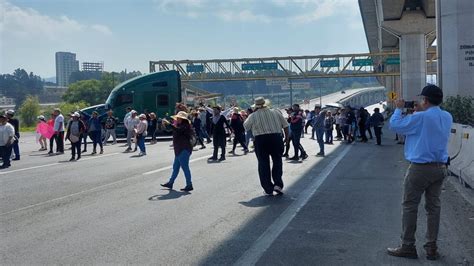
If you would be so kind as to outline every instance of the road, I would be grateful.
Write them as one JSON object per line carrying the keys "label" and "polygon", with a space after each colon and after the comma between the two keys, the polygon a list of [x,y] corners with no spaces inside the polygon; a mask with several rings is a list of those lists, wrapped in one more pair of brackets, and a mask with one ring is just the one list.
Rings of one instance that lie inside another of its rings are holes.
{"label": "road", "polygon": [[[39,152],[32,136],[22,137],[23,158],[10,168],[0,172],[0,230],[1,264],[145,264],[178,265],[240,264],[283,265],[319,264],[324,265],[411,264],[429,264],[424,258],[414,261],[390,258],[384,254],[385,248],[399,243],[401,184],[406,164],[402,159],[401,145],[392,144],[391,135],[386,134],[384,141],[387,145],[380,147],[370,144],[345,145],[341,144],[327,145],[327,158],[316,158],[316,143],[306,136],[302,142],[311,157],[301,163],[284,162],[285,197],[265,197],[258,181],[256,159],[254,154],[231,156],[223,163],[206,163],[211,153],[210,148],[193,152],[191,166],[195,191],[183,193],[177,190],[184,186],[184,178],[181,173],[175,184],[176,191],[163,190],[159,184],[166,182],[169,177],[173,153],[167,141],[147,146],[147,157],[137,157],[133,154],[123,153],[124,148],[118,145],[106,146],[104,155],[85,155],[79,162],[68,162],[69,154],[51,157]],[[472,205],[466,205],[457,192],[451,188],[445,190],[440,245],[444,254],[440,264],[456,264],[474,258],[473,212]],[[425,227],[420,223],[420,240]]]}

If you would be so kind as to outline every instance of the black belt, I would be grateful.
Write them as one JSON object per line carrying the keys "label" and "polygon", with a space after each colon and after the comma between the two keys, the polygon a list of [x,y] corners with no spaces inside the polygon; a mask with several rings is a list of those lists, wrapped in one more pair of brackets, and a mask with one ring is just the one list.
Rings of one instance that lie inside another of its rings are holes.
{"label": "black belt", "polygon": [[411,162],[411,164],[418,165],[447,165],[447,163],[441,162],[431,162],[421,163]]}

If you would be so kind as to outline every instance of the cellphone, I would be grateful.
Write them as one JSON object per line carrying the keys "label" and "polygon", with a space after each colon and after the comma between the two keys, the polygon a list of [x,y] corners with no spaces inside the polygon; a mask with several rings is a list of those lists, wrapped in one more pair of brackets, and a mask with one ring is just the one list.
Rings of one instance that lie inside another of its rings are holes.
{"label": "cellphone", "polygon": [[404,108],[413,109],[414,107],[415,102],[413,101],[406,101],[404,105]]}

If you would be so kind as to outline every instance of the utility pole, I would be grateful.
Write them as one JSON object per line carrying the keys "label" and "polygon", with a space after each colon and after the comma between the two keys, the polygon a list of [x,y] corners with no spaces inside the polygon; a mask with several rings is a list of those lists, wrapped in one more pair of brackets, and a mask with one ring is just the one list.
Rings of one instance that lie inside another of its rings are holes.
{"label": "utility pole", "polygon": [[294,106],[293,105],[293,94],[292,81],[293,80],[289,79],[290,91],[290,107]]}

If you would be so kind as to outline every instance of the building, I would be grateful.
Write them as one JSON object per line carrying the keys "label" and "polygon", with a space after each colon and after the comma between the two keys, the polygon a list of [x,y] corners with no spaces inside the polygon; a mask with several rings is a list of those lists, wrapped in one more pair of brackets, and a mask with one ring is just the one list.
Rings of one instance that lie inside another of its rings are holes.
{"label": "building", "polygon": [[82,65],[82,71],[92,71],[103,72],[104,68],[104,63],[102,62],[83,62]]}
{"label": "building", "polygon": [[0,106],[14,106],[15,104],[15,99],[0,95]]}
{"label": "building", "polygon": [[58,86],[68,86],[69,84],[69,80],[70,74],[74,72],[79,71],[79,61],[76,60],[76,54],[68,52],[56,52],[55,56],[56,62],[56,82]]}

